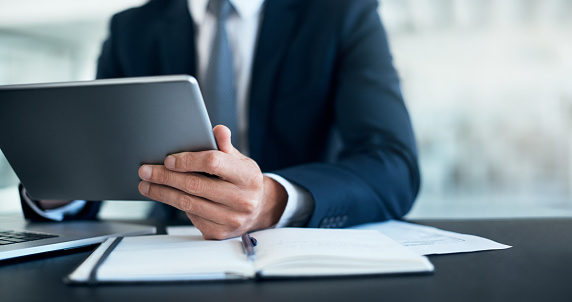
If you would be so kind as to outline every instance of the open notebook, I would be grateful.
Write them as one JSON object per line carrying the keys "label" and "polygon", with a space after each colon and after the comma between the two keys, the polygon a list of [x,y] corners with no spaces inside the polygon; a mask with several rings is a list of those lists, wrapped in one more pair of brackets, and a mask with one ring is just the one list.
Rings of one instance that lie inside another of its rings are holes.
{"label": "open notebook", "polygon": [[257,240],[254,260],[247,257],[241,240],[237,238],[221,241],[207,241],[198,236],[159,235],[138,237],[126,237],[120,241],[112,239],[105,242],[97,249],[74,271],[66,278],[66,282],[77,283],[167,281],[211,280],[222,279],[242,279],[274,277],[299,277],[382,274],[393,273],[432,272],[433,267],[426,257],[418,255],[377,231],[364,230],[291,228],[281,228],[254,232],[250,235]]}

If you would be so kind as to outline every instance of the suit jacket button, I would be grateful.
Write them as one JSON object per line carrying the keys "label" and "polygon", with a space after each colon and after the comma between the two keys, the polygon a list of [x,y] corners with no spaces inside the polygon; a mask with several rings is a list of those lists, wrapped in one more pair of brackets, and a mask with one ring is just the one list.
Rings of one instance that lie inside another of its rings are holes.
{"label": "suit jacket button", "polygon": [[330,217],[327,219],[326,228],[330,228],[334,227],[334,217]]}
{"label": "suit jacket button", "polygon": [[341,223],[342,219],[340,216],[336,216],[334,219],[333,226],[334,227],[338,228],[341,227]]}

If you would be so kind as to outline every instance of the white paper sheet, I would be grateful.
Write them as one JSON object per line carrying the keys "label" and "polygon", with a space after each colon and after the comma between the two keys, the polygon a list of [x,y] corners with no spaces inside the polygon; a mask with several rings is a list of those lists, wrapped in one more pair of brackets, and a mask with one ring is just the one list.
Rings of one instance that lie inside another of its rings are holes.
{"label": "white paper sheet", "polygon": [[167,226],[167,234],[170,235],[194,236],[201,236],[202,238],[202,234],[196,227],[192,226]]}
{"label": "white paper sheet", "polygon": [[355,229],[371,229],[379,231],[389,237],[409,248],[420,255],[441,254],[481,251],[488,250],[504,249],[512,247],[482,237],[457,233],[443,230],[437,228],[399,221],[392,220],[384,222],[365,224],[351,227]]}
{"label": "white paper sheet", "polygon": [[[384,222],[364,224],[352,227],[354,229],[370,229],[380,231],[380,232],[420,255],[443,254],[481,251],[490,250],[504,249],[512,247],[482,237],[458,233],[442,230],[437,228],[399,221],[393,220]],[[199,230],[191,226],[171,226],[166,228],[169,235],[187,235],[200,236],[201,234]]]}

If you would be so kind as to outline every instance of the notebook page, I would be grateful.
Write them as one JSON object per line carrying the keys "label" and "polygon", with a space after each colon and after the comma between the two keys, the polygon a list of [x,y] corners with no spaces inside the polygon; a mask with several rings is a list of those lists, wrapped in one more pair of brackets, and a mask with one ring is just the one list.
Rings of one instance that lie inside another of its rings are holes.
{"label": "notebook page", "polygon": [[193,236],[180,236],[157,235],[153,236],[125,237],[99,269],[97,276],[98,280],[117,281],[135,281],[166,280],[223,279],[227,273],[249,276],[253,275],[252,264],[247,261],[240,240],[211,241],[199,240],[193,240]]}
{"label": "notebook page", "polygon": [[256,253],[255,270],[269,272],[274,267],[274,273],[278,274],[276,270],[281,270],[285,274],[298,274],[303,275],[338,274],[356,273],[361,270],[363,273],[388,272],[432,270],[432,266],[426,259],[410,251],[393,240],[376,231],[370,231],[339,229],[282,228],[257,232],[250,234],[258,240],[258,244],[255,249]]}

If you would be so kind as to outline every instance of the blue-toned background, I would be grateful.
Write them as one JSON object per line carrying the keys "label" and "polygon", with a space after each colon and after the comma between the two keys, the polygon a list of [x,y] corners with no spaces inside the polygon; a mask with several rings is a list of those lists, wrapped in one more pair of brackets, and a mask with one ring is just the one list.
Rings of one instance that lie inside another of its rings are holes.
{"label": "blue-toned background", "polygon": [[[396,64],[402,79],[403,92],[411,114],[419,145],[423,182],[419,198],[409,218],[449,217],[456,218],[489,217],[572,216],[572,0],[382,0],[380,12],[388,33]],[[114,12],[146,2],[142,0],[0,0],[0,84],[4,84],[93,79],[99,47],[105,36],[108,19]],[[18,180],[0,153],[0,213],[20,212],[16,188]],[[101,216],[135,218],[144,216],[148,204],[144,202],[114,202],[106,204]]]}

